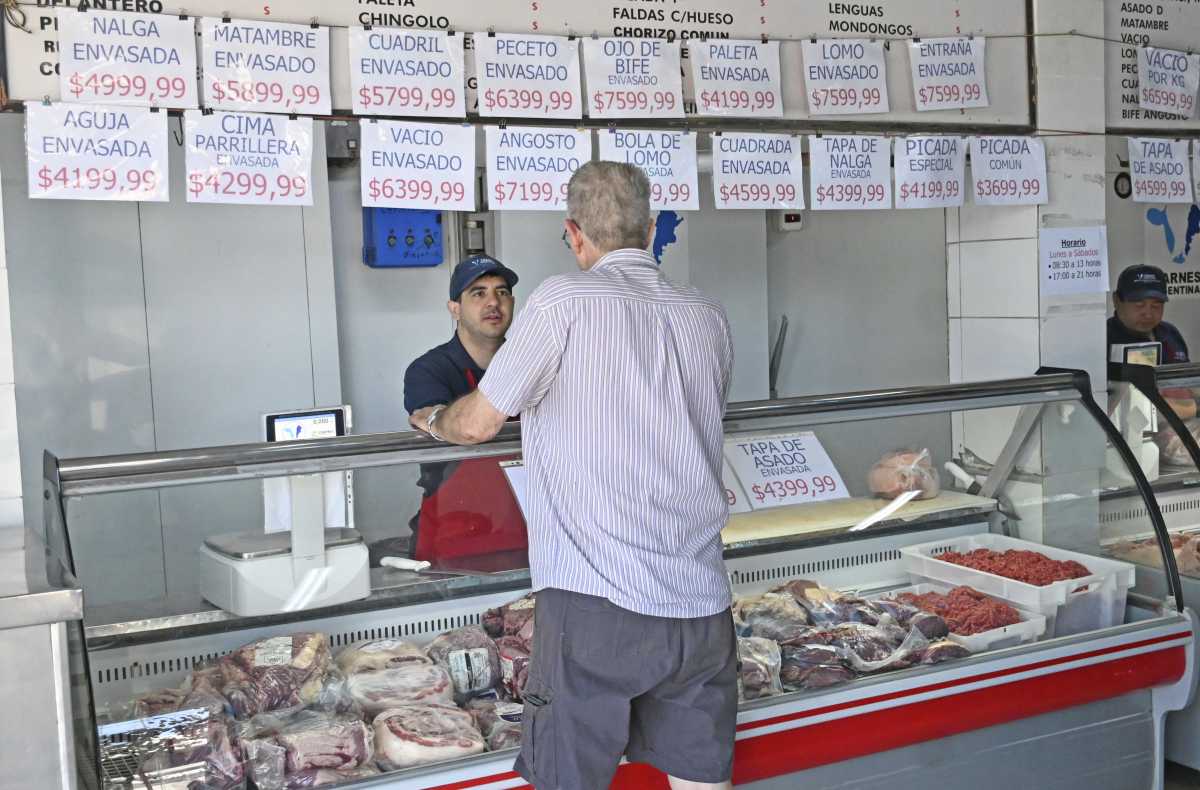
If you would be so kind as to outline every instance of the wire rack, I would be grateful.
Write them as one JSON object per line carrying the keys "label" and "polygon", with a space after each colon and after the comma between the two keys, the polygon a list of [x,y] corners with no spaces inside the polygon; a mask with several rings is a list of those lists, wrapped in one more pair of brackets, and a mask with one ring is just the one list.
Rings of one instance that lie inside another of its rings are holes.
{"label": "wire rack", "polygon": [[117,790],[186,790],[193,781],[203,782],[206,776],[206,765],[204,761],[162,768],[146,768],[147,764],[170,744],[177,753],[192,753],[207,742],[210,713],[206,709],[196,708],[155,716],[114,722],[98,727],[102,787]]}

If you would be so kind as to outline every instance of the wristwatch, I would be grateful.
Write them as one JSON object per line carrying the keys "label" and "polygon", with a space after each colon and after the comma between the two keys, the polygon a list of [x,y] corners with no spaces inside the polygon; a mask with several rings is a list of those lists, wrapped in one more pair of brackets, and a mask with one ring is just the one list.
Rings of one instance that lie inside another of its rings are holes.
{"label": "wristwatch", "polygon": [[438,405],[433,408],[427,417],[426,426],[426,430],[429,435],[436,440],[441,441],[445,441],[445,439],[435,431],[434,426],[437,416],[447,407],[444,405]]}

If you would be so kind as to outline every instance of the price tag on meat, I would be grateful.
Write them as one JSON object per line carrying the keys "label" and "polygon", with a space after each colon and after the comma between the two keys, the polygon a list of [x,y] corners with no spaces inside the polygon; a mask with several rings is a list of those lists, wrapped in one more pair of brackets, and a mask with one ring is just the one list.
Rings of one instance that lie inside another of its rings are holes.
{"label": "price tag on meat", "polygon": [[534,127],[503,127],[489,126],[485,128],[488,189],[487,201],[489,210],[525,210],[566,211],[567,182],[577,168],[591,159],[591,131]]}
{"label": "price tag on meat", "polygon": [[849,494],[839,473],[815,434],[810,431],[758,437],[726,439],[724,452],[725,458],[746,491],[751,509],[757,510],[790,504],[847,498]]}
{"label": "price tag on meat", "polygon": [[723,459],[722,468],[724,488],[730,514],[746,513],[752,510],[749,500],[742,486],[727,459]]}
{"label": "price tag on meat", "polygon": [[909,43],[909,57],[914,95],[918,111],[948,110],[984,107],[989,105],[985,73],[985,38],[953,37],[916,40]]}
{"label": "price tag on meat", "polygon": [[890,150],[887,138],[876,136],[831,135],[832,136],[809,136],[810,168],[810,208],[819,210],[891,209],[892,205]]}
{"label": "price tag on meat", "polygon": [[1136,202],[1192,204],[1193,200],[1192,179],[1190,169],[1189,144],[1187,140],[1128,137],[1129,164],[1132,181],[1132,198]]}
{"label": "price tag on meat", "polygon": [[473,126],[382,121],[362,122],[361,183],[362,205],[369,206],[465,211],[475,211],[475,130]]}
{"label": "price tag on meat", "polygon": [[199,111],[186,111],[184,120],[186,152],[186,179],[187,201],[191,203],[221,203],[275,205],[312,205],[311,172],[313,122],[311,118],[290,119],[278,116],[244,113],[214,113],[206,115]]}
{"label": "price tag on meat", "polygon": [[592,118],[682,118],[684,114],[681,69],[681,47],[679,43],[655,39],[583,38],[583,49],[588,101],[588,115]]}
{"label": "price tag on meat", "polygon": [[611,129],[599,132],[599,156],[602,161],[628,162],[641,168],[649,178],[651,188],[650,203],[652,210],[699,210],[698,174],[696,148],[696,133],[692,132]]}
{"label": "price tag on meat", "polygon": [[783,117],[783,110],[780,73],[779,41],[764,42],[725,40],[689,41],[689,53],[692,66],[697,111],[699,115],[734,117]]}
{"label": "price tag on meat", "polygon": [[64,101],[170,108],[196,108],[198,104],[194,21],[173,15],[141,14],[91,10],[86,12],[66,8],[58,10],[59,64],[60,93]]}
{"label": "price tag on meat", "polygon": [[801,137],[781,134],[732,133],[715,133],[712,138],[713,154],[713,185],[716,208],[721,209],[804,209]]}
{"label": "price tag on meat", "polygon": [[883,42],[864,39],[822,39],[814,42],[810,40],[802,42],[806,94],[811,115],[837,115],[887,113],[889,109]]}
{"label": "price tag on meat", "polygon": [[349,31],[351,93],[354,114],[445,117],[465,118],[464,48],[462,36],[441,31],[351,27]]}
{"label": "price tag on meat", "polygon": [[485,117],[528,117],[560,119],[578,119],[582,117],[578,40],[555,36],[473,33],[473,39],[479,115]]}
{"label": "price tag on meat", "polygon": [[1168,113],[1186,119],[1192,119],[1196,113],[1197,92],[1200,87],[1200,55],[1167,49],[1144,46],[1138,48],[1138,105],[1143,109]]}
{"label": "price tag on meat", "polygon": [[1048,200],[1044,143],[1038,138],[1018,136],[982,136],[970,138],[970,154],[975,205],[1028,205],[1045,204]]}
{"label": "price tag on meat", "polygon": [[331,105],[328,28],[297,24],[202,18],[200,24],[202,41],[204,104],[208,108],[298,114],[329,115]]}
{"label": "price tag on meat", "polygon": [[962,206],[964,202],[966,139],[954,136],[913,136],[895,139],[894,155],[895,197],[897,209],[941,208]]}
{"label": "price tag on meat", "polygon": [[78,104],[29,102],[25,109],[28,186],[30,198],[137,201],[168,201],[167,113],[141,108]]}

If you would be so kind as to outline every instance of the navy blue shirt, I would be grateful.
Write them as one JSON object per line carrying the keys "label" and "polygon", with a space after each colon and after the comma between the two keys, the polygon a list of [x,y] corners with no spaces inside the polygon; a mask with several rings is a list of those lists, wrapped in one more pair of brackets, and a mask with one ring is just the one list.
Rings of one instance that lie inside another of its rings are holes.
{"label": "navy blue shirt", "polygon": [[1165,321],[1161,322],[1148,336],[1131,331],[1114,315],[1107,320],[1107,341],[1109,346],[1149,342],[1158,342],[1162,343],[1161,364],[1189,363],[1188,349],[1183,337],[1175,326]]}
{"label": "navy blue shirt", "polygon": [[450,341],[432,349],[411,363],[406,370],[404,378],[404,407],[410,414],[422,408],[439,404],[447,404],[475,390],[485,371],[476,364],[462,344],[456,332]]}

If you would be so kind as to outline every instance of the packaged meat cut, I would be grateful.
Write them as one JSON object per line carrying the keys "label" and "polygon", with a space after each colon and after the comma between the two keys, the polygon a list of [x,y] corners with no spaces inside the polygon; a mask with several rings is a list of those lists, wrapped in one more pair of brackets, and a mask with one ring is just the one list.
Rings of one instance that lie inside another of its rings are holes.
{"label": "packaged meat cut", "polygon": [[1012,549],[999,552],[990,549],[980,548],[965,553],[947,551],[937,556],[939,560],[994,574],[1036,586],[1044,586],[1059,581],[1084,577],[1090,575],[1089,569],[1075,560],[1054,560],[1038,552],[1028,550]]}
{"label": "packaged meat cut", "polygon": [[456,702],[461,704],[477,693],[500,685],[502,680],[499,652],[495,643],[479,626],[470,626],[448,632],[437,637],[426,647],[426,654],[433,662],[446,670],[453,683]]}
{"label": "packaged meat cut", "polygon": [[[1113,556],[1125,560],[1155,567],[1161,567],[1163,563],[1162,553],[1156,538],[1125,540],[1111,544],[1106,551]],[[1200,534],[1171,533],[1172,547],[1180,573],[1190,575],[1200,575]]]}
{"label": "packaged meat cut", "polygon": [[222,676],[219,667],[212,665],[200,665],[191,671],[179,689],[162,689],[150,692],[137,698],[133,705],[133,715],[138,718],[146,718],[176,712],[181,710],[202,709],[211,717],[220,717],[230,712],[229,704],[220,690],[223,684]]}
{"label": "packaged meat cut", "polygon": [[779,645],[771,640],[757,637],[738,638],[738,650],[740,666],[739,683],[739,697],[744,700],[751,700],[783,693],[783,689],[780,678],[781,654]]}
{"label": "packaged meat cut", "polygon": [[1015,608],[1001,601],[991,598],[968,586],[956,586],[946,593],[930,592],[920,595],[906,592],[895,596],[899,601],[937,615],[943,619],[952,633],[964,636],[976,634],[1021,622],[1021,617]]}
{"label": "packaged meat cut", "polygon": [[931,452],[927,449],[903,449],[886,453],[871,469],[868,476],[868,487],[874,495],[888,499],[894,499],[904,493],[912,491],[920,491],[915,499],[932,499],[940,494],[940,476],[932,461]]}
{"label": "packaged meat cut", "polygon": [[259,790],[285,790],[296,775],[324,770],[342,771],[358,768],[374,758],[373,732],[357,715],[331,714],[309,710],[289,714],[260,714],[249,721],[240,732],[250,775]]}
{"label": "packaged meat cut", "polygon": [[307,788],[321,787],[346,783],[356,780],[371,778],[380,775],[380,771],[372,765],[365,765],[354,769],[344,770],[320,769],[312,769],[299,772],[288,777],[286,790],[303,790]]}
{"label": "packaged meat cut", "polygon": [[469,713],[456,707],[441,705],[407,705],[381,712],[374,720],[376,758],[382,769],[391,770],[468,756],[485,751],[486,744]]}
{"label": "packaged meat cut", "polygon": [[926,664],[935,664],[949,660],[967,657],[971,654],[970,650],[964,646],[950,640],[938,640],[928,644],[919,654],[919,663]]}
{"label": "packaged meat cut", "polygon": [[349,695],[365,714],[371,717],[386,709],[408,704],[452,704],[454,692],[450,677],[442,667],[429,663],[407,663],[392,668],[354,674],[347,677],[346,684]]}
{"label": "packaged meat cut", "polygon": [[823,688],[851,680],[855,675],[846,664],[839,649],[831,645],[814,642],[801,645],[781,645],[781,662],[780,677],[783,688],[788,691]]}
{"label": "packaged meat cut", "polygon": [[499,639],[506,636],[519,638],[527,652],[531,650],[534,624],[535,598],[534,594],[529,594],[498,608],[488,610],[483,617],[482,625],[486,633],[494,639]]}
{"label": "packaged meat cut", "polygon": [[[1194,463],[1182,439],[1169,426],[1157,431],[1154,438],[1159,449],[1161,460],[1167,464],[1186,467],[1194,469]],[[1200,442],[1200,419],[1193,418],[1185,421],[1184,425],[1193,438]]]}
{"label": "packaged meat cut", "polygon": [[305,705],[315,700],[321,691],[331,663],[328,639],[324,634],[314,632],[262,639],[244,646],[222,658],[219,663],[224,682],[223,691],[238,719],[245,719],[260,713]]}
{"label": "packaged meat cut", "polygon": [[522,699],[522,694],[527,678],[531,657],[525,643],[518,636],[503,636],[496,642],[499,653],[502,677],[504,688],[514,699],[518,700]]}
{"label": "packaged meat cut", "polygon": [[336,661],[338,668],[346,675],[362,672],[388,669],[410,663],[432,663],[420,647],[412,643],[396,639],[378,639],[357,642],[344,648],[337,656]]}
{"label": "packaged meat cut", "polygon": [[863,674],[902,669],[911,666],[919,661],[929,642],[918,629],[910,629],[901,641],[896,638],[904,631],[893,625],[866,626],[860,623],[845,623],[828,630],[831,645],[839,649],[843,657],[854,671]]}
{"label": "packaged meat cut", "polygon": [[494,751],[519,746],[521,742],[523,706],[517,703],[494,699],[480,699],[472,700],[467,704],[467,708],[486,741],[489,750]]}
{"label": "packaged meat cut", "polygon": [[198,779],[189,783],[189,790],[242,790],[245,786],[245,770],[242,751],[234,741],[229,720],[223,717],[212,717],[195,724],[175,728],[142,745],[148,754],[139,767],[153,787],[156,780],[163,780],[175,770],[184,767],[202,768],[203,780]]}
{"label": "packaged meat cut", "polygon": [[732,607],[735,624],[740,636],[752,636],[770,639],[777,642],[786,643],[803,637],[812,624],[808,611],[801,607],[791,595],[769,592],[763,595],[737,599]]}

